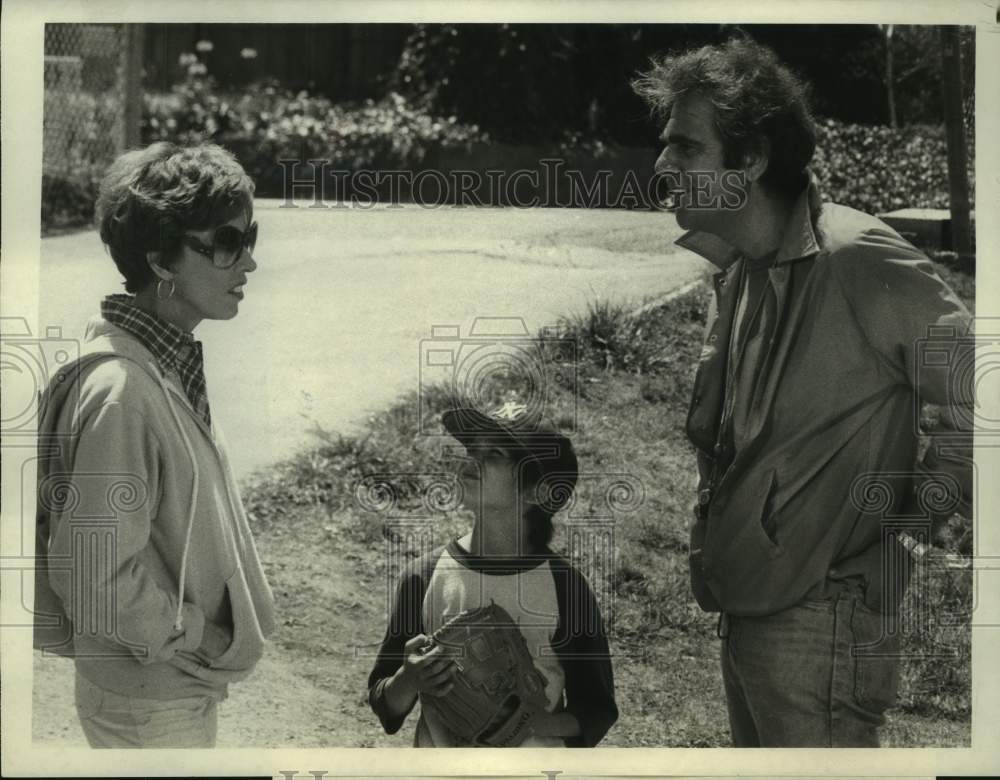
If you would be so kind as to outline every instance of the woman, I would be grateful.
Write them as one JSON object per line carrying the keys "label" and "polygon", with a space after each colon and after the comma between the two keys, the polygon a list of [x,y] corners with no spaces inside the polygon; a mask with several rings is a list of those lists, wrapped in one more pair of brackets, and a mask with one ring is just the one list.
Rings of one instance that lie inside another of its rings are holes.
{"label": "woman", "polygon": [[52,383],[42,400],[40,438],[45,454],[39,465],[39,538],[44,548],[35,600],[69,627],[60,640],[39,626],[35,644],[76,658],[76,710],[92,747],[212,747],[216,741],[217,703],[227,696],[227,683],[245,678],[257,663],[273,624],[273,603],[217,424],[212,418],[205,382],[201,346],[191,333],[203,319],[228,320],[236,316],[249,274],[255,270],[256,223],[252,221],[253,184],[231,154],[212,144],[186,148],[162,142],[118,157],[102,182],[97,208],[101,237],[123,277],[127,294],[109,295],[88,327],[79,361]]}

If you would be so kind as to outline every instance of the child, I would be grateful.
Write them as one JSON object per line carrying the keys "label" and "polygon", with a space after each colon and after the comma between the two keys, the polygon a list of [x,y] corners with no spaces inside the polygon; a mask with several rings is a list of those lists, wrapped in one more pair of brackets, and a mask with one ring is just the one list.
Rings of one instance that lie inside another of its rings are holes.
{"label": "child", "polygon": [[[610,655],[595,597],[582,574],[547,547],[553,532],[551,516],[567,503],[578,476],[577,460],[570,440],[548,426],[518,427],[509,414],[488,416],[468,408],[445,412],[443,426],[467,448],[469,459],[460,471],[464,504],[476,514],[472,532],[413,561],[401,578],[387,631],[369,679],[369,702],[388,734],[396,733],[420,696],[447,695],[455,666],[437,647],[422,653],[430,635],[458,613],[495,602],[512,616],[524,636],[536,666],[547,680],[548,714],[537,719],[524,747],[564,746],[581,747],[597,745],[618,717]],[[415,746],[436,747],[455,745],[450,733],[428,713],[422,712],[416,728]]]}

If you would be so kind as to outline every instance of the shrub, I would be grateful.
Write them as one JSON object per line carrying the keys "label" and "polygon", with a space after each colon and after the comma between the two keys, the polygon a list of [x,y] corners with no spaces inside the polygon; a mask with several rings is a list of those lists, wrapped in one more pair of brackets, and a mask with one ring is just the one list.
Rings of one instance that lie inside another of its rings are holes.
{"label": "shrub", "polygon": [[43,236],[65,229],[89,225],[93,220],[100,179],[104,171],[104,166],[89,166],[67,173],[50,174],[43,172],[42,181],[41,216],[41,227]]}
{"label": "shrub", "polygon": [[[391,83],[397,91],[431,106],[440,113],[454,113],[485,128],[493,137],[514,144],[549,144],[577,134],[612,145],[636,146],[651,143],[660,130],[647,120],[648,108],[627,86],[638,72],[648,70],[650,57],[706,44],[719,44],[735,34],[745,34],[773,48],[779,57],[811,84],[816,112],[846,121],[889,122],[885,83],[885,36],[876,25],[795,25],[791,35],[789,25],[749,25],[739,30],[733,25],[685,24],[461,24],[415,24],[406,39]],[[937,122],[941,120],[941,75],[937,52],[940,45],[935,27],[895,25],[892,41],[895,63],[895,99],[899,118],[905,122]],[[963,26],[961,33],[967,99],[974,91],[975,29]]]}
{"label": "shrub", "polygon": [[589,303],[584,313],[563,319],[560,324],[564,337],[576,343],[580,352],[581,362],[609,370],[616,369],[641,375],[667,375],[683,383],[690,379],[682,368],[692,364],[697,356],[706,315],[707,300],[700,289],[634,314],[635,307],[598,299]]}
{"label": "shrub", "polygon": [[419,165],[429,150],[463,147],[488,138],[474,125],[461,124],[455,116],[439,117],[419,108],[394,91],[377,101],[369,99],[359,104],[338,104],[324,96],[303,91],[293,92],[271,78],[234,93],[223,92],[192,54],[181,61],[188,64],[186,75],[169,93],[146,94],[143,122],[143,142],[166,140],[184,143],[212,140],[231,149],[258,185],[259,194],[280,194],[281,174],[279,159],[327,159],[335,169],[352,171],[375,168],[396,169]]}
{"label": "shrub", "polygon": [[53,89],[44,94],[43,133],[43,161],[41,223],[43,234],[62,229],[89,224],[93,219],[95,201],[100,180],[115,148],[115,141],[122,133],[120,110],[117,100],[111,95]]}
{"label": "shrub", "polygon": [[[910,207],[948,208],[949,200],[946,140],[942,126],[916,125],[894,130],[885,126],[849,124],[830,119],[818,121],[817,149],[812,165],[825,199],[874,214]],[[974,155],[970,153],[970,200],[974,195]]]}

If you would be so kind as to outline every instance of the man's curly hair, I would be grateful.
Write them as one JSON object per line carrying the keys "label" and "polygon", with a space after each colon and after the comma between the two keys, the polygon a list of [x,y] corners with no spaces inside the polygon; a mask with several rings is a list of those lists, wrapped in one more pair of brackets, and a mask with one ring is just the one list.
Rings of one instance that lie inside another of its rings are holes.
{"label": "man's curly hair", "polygon": [[101,184],[96,209],[101,238],[125,279],[125,289],[133,294],[144,289],[155,279],[147,261],[147,252],[160,251],[167,265],[179,246],[183,232],[201,230],[221,224],[242,212],[251,210],[254,184],[231,153],[214,144],[203,144],[184,147],[160,141],[145,148],[124,153],[111,164]]}
{"label": "man's curly hair", "polygon": [[768,166],[760,181],[776,191],[791,196],[798,194],[808,181],[807,167],[815,151],[816,131],[809,107],[807,87],[777,57],[771,49],[748,38],[734,38],[721,45],[711,45],[653,59],[651,69],[639,75],[632,83],[633,88],[650,106],[655,117],[665,124],[675,102],[684,95],[699,95],[714,106],[716,127],[723,141],[725,166],[740,168],[744,154],[756,148],[762,139],[768,140],[770,150]]}

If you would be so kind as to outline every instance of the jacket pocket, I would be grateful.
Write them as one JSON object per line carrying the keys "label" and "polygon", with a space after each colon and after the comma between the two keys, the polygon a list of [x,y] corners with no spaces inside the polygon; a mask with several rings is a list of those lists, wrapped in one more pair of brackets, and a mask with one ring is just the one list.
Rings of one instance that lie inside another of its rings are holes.
{"label": "jacket pocket", "polygon": [[104,696],[104,691],[85,677],[79,671],[75,671],[74,705],[80,719],[84,720],[95,717],[101,710]]}
{"label": "jacket pocket", "polygon": [[238,567],[235,573],[227,579],[226,584],[232,606],[233,638],[229,646],[221,655],[210,661],[209,666],[213,669],[233,671],[246,671],[252,668],[263,654],[264,639],[250,595],[242,568]]}
{"label": "jacket pocket", "polygon": [[741,511],[735,497],[731,501],[732,507],[728,512],[735,517],[743,516],[742,528],[737,529],[730,544],[729,554],[745,560],[755,549],[763,553],[769,558],[778,556],[783,551],[776,539],[776,526],[771,516],[776,478],[776,472],[772,469],[764,474],[754,490],[749,495],[745,504],[745,510]]}
{"label": "jacket pocket", "polygon": [[770,544],[776,547],[779,545],[777,537],[777,524],[774,514],[774,496],[776,480],[776,471],[772,470],[768,474],[766,481],[766,487],[763,500],[758,511],[758,526]]}
{"label": "jacket pocket", "polygon": [[855,598],[851,618],[851,631],[853,638],[851,651],[854,661],[854,699],[859,706],[879,715],[895,704],[899,681],[899,645],[898,634],[888,634],[885,630],[885,616],[868,608],[860,598]]}
{"label": "jacket pocket", "polygon": [[714,513],[707,520],[705,551],[702,568],[706,582],[724,611],[745,615],[764,614],[774,611],[775,597],[785,589],[788,566],[784,549],[767,535],[761,522],[762,514],[775,484],[774,471],[769,471],[753,484],[745,485],[726,498],[722,512]]}

